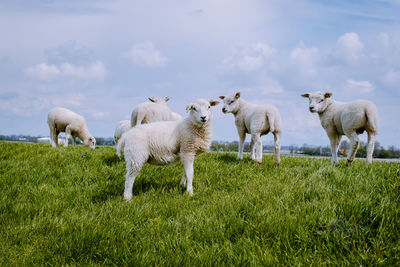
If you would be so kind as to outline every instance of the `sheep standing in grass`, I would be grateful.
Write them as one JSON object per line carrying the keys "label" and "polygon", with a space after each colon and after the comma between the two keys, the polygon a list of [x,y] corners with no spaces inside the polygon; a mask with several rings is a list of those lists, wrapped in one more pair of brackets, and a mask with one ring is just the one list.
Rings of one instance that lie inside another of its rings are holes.
{"label": "sheep standing in grass", "polygon": [[282,125],[279,111],[273,105],[257,105],[248,103],[240,97],[240,93],[239,92],[234,95],[225,97],[220,95],[220,99],[223,99],[224,105],[222,109],[223,113],[232,113],[235,117],[235,122],[240,139],[239,146],[238,159],[243,159],[243,146],[245,139],[246,133],[251,134],[250,150],[251,154],[251,159],[255,160],[260,164],[262,161],[262,149],[263,151],[261,136],[271,132],[274,136],[274,145],[275,161],[279,166],[280,160],[280,140],[282,133]]}
{"label": "sheep standing in grass", "polygon": [[47,121],[50,129],[50,140],[53,147],[56,147],[58,144],[58,136],[60,132],[65,132],[66,136],[66,141],[64,145],[67,148],[69,138],[72,138],[72,144],[75,145],[77,136],[84,144],[84,145],[94,149],[96,142],[95,138],[91,135],[89,131],[84,118],[70,110],[60,107],[56,107],[49,112]]}
{"label": "sheep standing in grass", "polygon": [[129,130],[131,128],[131,124],[130,120],[121,120],[123,121],[119,121],[114,133],[114,138],[115,144],[118,144],[118,140],[121,138],[122,134]]}
{"label": "sheep standing in grass", "polygon": [[372,102],[365,100],[358,100],[347,103],[336,102],[330,98],[332,93],[315,92],[303,94],[301,96],[309,99],[309,110],[313,113],[318,113],[322,126],[325,130],[330,140],[332,157],[332,164],[338,163],[337,151],[342,135],[346,135],[350,139],[351,145],[350,151],[347,157],[347,164],[350,165],[353,161],[360,143],[358,135],[367,130],[368,135],[367,158],[367,163],[371,163],[374,149],[375,140],[378,129],[378,115],[376,107]]}
{"label": "sheep standing in grass", "polygon": [[122,136],[118,143],[117,150],[117,154],[121,159],[123,151],[126,162],[126,167],[127,171],[125,185],[124,198],[129,201],[132,196],[132,188],[135,179],[146,162],[157,165],[164,165],[180,159],[184,166],[184,171],[181,184],[187,184],[187,191],[191,196],[193,193],[192,183],[193,177],[193,164],[195,155],[208,149],[211,143],[212,127],[212,115],[210,107],[220,103],[216,101],[208,101],[204,99],[198,99],[187,108],[190,112],[188,117],[184,119],[176,121],[165,121],[139,125],[132,128]]}
{"label": "sheep standing in grass", "polygon": [[159,121],[178,120],[182,118],[179,114],[171,111],[167,105],[168,97],[163,98],[149,98],[150,102],[145,102],[140,104],[132,111],[131,118],[131,127],[141,124],[149,123]]}

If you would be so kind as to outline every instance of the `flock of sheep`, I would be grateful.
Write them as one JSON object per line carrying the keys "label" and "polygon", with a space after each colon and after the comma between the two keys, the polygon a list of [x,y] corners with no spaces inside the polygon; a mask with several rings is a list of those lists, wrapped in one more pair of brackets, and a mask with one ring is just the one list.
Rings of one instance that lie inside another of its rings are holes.
{"label": "flock of sheep", "polygon": [[[125,183],[124,198],[129,201],[132,197],[132,188],[136,177],[146,162],[158,165],[164,165],[180,159],[184,166],[184,170],[181,184],[186,185],[187,192],[192,196],[193,164],[196,154],[207,150],[211,146],[212,128],[212,116],[211,107],[217,105],[218,101],[198,99],[185,108],[189,113],[188,118],[183,118],[178,114],[171,111],[167,105],[168,98],[149,98],[150,102],[141,103],[132,111],[131,120],[120,121],[115,130],[114,139],[117,146],[117,156],[125,158],[127,171]],[[331,99],[331,93],[314,92],[300,95],[309,99],[309,110],[313,113],[318,113],[322,125],[330,139],[333,164],[338,163],[337,152],[341,137],[345,135],[350,139],[351,147],[347,157],[347,164],[351,165],[360,143],[358,134],[368,131],[367,162],[371,163],[378,126],[378,116],[376,107],[371,101],[359,100],[347,103],[341,103]],[[239,92],[230,96],[219,96],[223,101],[222,113],[232,113],[235,118],[235,122],[239,136],[239,146],[238,159],[243,159],[243,146],[246,133],[251,135],[250,149],[251,153],[251,158],[261,164],[262,158],[262,147],[261,136],[271,132],[274,136],[274,143],[275,163],[279,165],[280,161],[280,140],[282,133],[282,124],[280,114],[277,108],[271,105],[257,105],[249,103],[242,99]],[[68,141],[71,137],[74,145],[77,136],[88,147],[95,148],[95,139],[90,133],[83,117],[67,109],[58,107],[51,110],[48,115],[48,122],[52,147],[57,147],[58,136],[60,132],[65,132],[66,136],[65,146],[68,146]]]}

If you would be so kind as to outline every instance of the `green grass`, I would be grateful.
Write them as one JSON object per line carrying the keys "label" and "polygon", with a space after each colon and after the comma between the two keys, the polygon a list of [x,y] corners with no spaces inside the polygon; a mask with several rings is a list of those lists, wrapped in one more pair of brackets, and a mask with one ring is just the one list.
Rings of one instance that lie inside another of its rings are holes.
{"label": "green grass", "polygon": [[265,156],[262,164],[253,163],[247,155],[243,161],[236,161],[236,154],[224,153],[203,153],[195,159],[194,196],[190,197],[179,184],[183,169],[180,163],[161,167],[146,165],[135,181],[132,202],[123,201],[125,163],[117,158],[113,147],[100,147],[93,151],[81,146],[53,149],[47,144],[0,143],[0,266],[19,265],[191,265],[338,265],[399,265],[400,258],[400,164],[380,162],[367,166],[364,161],[355,161],[350,168],[342,160],[338,166],[330,166],[330,159],[283,157],[280,167],[274,166],[272,156]]}

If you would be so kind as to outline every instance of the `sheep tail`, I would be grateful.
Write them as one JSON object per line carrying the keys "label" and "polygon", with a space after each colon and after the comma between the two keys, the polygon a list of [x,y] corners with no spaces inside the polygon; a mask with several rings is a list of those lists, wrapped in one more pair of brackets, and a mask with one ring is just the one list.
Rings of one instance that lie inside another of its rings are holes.
{"label": "sheep tail", "polygon": [[125,139],[123,134],[122,136],[119,140],[117,144],[117,151],[116,153],[119,158],[122,159],[122,154],[124,150],[125,144]]}
{"label": "sheep tail", "polygon": [[375,107],[373,108],[368,107],[367,109],[366,107],[366,113],[368,128],[372,130],[373,132],[377,132],[378,130],[378,124],[377,111]]}
{"label": "sheep tail", "polygon": [[270,128],[269,130],[271,133],[275,132],[275,122],[274,115],[270,114],[266,114],[267,119],[269,123]]}

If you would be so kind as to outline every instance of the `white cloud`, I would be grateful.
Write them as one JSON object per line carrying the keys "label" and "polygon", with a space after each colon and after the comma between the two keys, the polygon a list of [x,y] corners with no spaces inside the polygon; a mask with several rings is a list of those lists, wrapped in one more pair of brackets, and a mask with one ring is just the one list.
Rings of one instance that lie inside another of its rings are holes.
{"label": "white cloud", "polygon": [[101,119],[102,119],[110,113],[108,112],[98,111],[89,109],[89,110],[86,111],[93,117],[98,120]]}
{"label": "white cloud", "polygon": [[218,67],[218,68],[222,70],[227,71],[239,70],[245,72],[250,72],[258,70],[266,66],[267,60],[271,58],[276,55],[276,50],[263,43],[254,43],[247,47],[236,49],[232,51],[231,55],[222,60]]}
{"label": "white cloud", "polygon": [[351,33],[346,33],[340,36],[335,46],[332,51],[332,58],[341,62],[350,64],[355,62],[359,60],[363,56],[364,46],[360,39],[358,34],[354,32],[349,32]]}
{"label": "white cloud", "polygon": [[350,79],[346,81],[346,85],[347,87],[360,93],[368,93],[372,92],[374,88],[372,84],[368,81],[355,81]]}
{"label": "white cloud", "polygon": [[37,115],[41,110],[45,109],[49,109],[56,106],[60,106],[69,107],[71,106],[78,107],[82,105],[82,101],[86,98],[83,94],[79,93],[74,93],[70,94],[58,94],[41,96],[37,95],[19,95],[13,98],[9,99],[0,99],[0,110],[5,113],[25,117],[32,117]]}
{"label": "white cloud", "polygon": [[129,51],[126,55],[129,58],[136,64],[150,68],[158,68],[166,66],[168,62],[168,58],[161,55],[159,51],[155,49],[155,48],[152,42],[147,41],[141,44],[134,45]]}
{"label": "white cloud", "polygon": [[36,79],[43,81],[52,81],[61,78],[70,78],[87,79],[100,81],[104,80],[106,70],[103,62],[97,60],[88,67],[76,66],[72,64],[68,63],[64,63],[58,66],[56,65],[50,65],[46,63],[42,63],[32,67],[30,67],[25,70],[25,74],[30,77]]}
{"label": "white cloud", "polygon": [[319,59],[319,53],[318,49],[314,47],[312,48],[306,48],[304,44],[301,41],[300,44],[290,52],[289,59],[292,64],[297,67],[297,71],[304,76],[314,76],[318,73],[316,65]]}
{"label": "white cloud", "polygon": [[387,86],[391,87],[395,87],[398,88],[400,83],[400,70],[398,71],[393,70],[395,69],[390,69],[389,71],[385,73],[382,79],[383,83]]}

